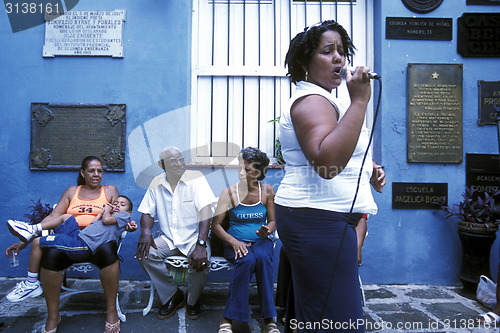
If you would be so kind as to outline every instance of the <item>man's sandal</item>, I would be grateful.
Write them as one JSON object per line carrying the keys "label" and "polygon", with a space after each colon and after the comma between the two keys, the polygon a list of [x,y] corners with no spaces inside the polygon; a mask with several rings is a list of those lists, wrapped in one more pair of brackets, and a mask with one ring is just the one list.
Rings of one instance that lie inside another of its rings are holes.
{"label": "man's sandal", "polygon": [[495,313],[490,311],[490,312],[485,313],[480,315],[475,319],[482,322],[482,323],[492,325],[490,324],[499,323],[500,321],[500,316]]}
{"label": "man's sandal", "polygon": [[263,333],[280,333],[280,332],[276,324],[274,323],[270,323],[264,326]]}
{"label": "man's sandal", "polygon": [[218,333],[233,333],[232,329],[232,325],[229,323],[223,323],[225,324],[220,324],[219,328]]}
{"label": "man's sandal", "polygon": [[107,322],[105,324],[105,329],[104,333],[108,333],[105,331],[108,330],[110,332],[115,333],[115,329],[119,329],[118,330],[119,333],[120,325],[120,321],[119,319],[116,323],[112,324],[111,324]]}

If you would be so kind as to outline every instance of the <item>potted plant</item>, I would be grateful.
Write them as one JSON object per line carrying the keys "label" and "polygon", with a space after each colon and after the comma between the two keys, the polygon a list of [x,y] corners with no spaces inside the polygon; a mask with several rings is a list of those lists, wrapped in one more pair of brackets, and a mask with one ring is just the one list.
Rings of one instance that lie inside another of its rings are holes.
{"label": "potted plant", "polygon": [[458,223],[458,232],[462,247],[462,264],[459,278],[462,282],[464,289],[475,292],[481,275],[485,275],[491,277],[490,266],[489,262],[491,247],[496,238],[496,234],[500,221],[494,212],[495,202],[495,198],[500,197],[500,190],[492,196],[485,192],[480,192],[467,186],[465,191],[462,195],[463,199],[459,204],[455,204],[451,206],[441,204],[441,208],[445,213],[445,219],[455,219]]}
{"label": "potted plant", "polygon": [[[274,151],[274,156],[275,154],[277,164],[281,165],[285,165],[285,161],[282,154],[281,148],[281,144],[279,138],[276,138],[275,140]],[[279,115],[278,117],[267,122],[274,123],[279,123],[280,117]]]}
{"label": "potted plant", "polygon": [[36,202],[32,200],[33,204],[33,206],[29,206],[30,210],[32,211],[28,214],[24,214],[24,216],[28,219],[28,223],[32,224],[36,224],[39,223],[47,216],[52,212],[53,208],[48,204],[43,204],[41,203],[41,199],[37,199],[39,200]]}

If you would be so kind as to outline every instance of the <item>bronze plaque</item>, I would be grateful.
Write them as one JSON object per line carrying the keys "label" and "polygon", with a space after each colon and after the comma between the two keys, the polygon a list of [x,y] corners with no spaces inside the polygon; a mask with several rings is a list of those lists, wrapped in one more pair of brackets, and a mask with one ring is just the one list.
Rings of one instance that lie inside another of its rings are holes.
{"label": "bronze plaque", "polygon": [[440,209],[440,205],[438,203],[442,202],[447,206],[448,188],[448,183],[400,183],[394,182],[392,185],[392,209]]}
{"label": "bronze plaque", "polygon": [[500,158],[498,154],[478,154],[466,153],[466,186],[473,188],[479,192],[486,192],[490,195],[495,194],[500,188]]}
{"label": "bronze plaque", "polygon": [[462,90],[463,76],[461,64],[408,64],[408,162],[419,163],[461,163],[463,158],[462,129]]}
{"label": "bronze plaque", "polygon": [[500,1],[498,0],[467,0],[466,3],[466,5],[500,5]]}
{"label": "bronze plaque", "polygon": [[500,24],[500,13],[464,13],[457,21],[458,38],[457,45],[457,52],[464,57],[500,57],[500,29],[498,28]]}
{"label": "bronze plaque", "polygon": [[31,103],[31,137],[30,170],[79,170],[83,158],[90,155],[96,156],[100,158],[106,171],[118,171],[122,172],[125,170],[126,108],[126,104],[67,104]]}
{"label": "bronze plaque", "polygon": [[426,18],[404,17],[386,17],[386,39],[422,40],[452,40],[452,18]]}
{"label": "bronze plaque", "polygon": [[478,125],[496,125],[496,121],[499,114],[500,116],[500,81],[478,81],[479,95],[479,106]]}
{"label": "bronze plaque", "polygon": [[443,1],[444,0],[402,0],[403,4],[409,9],[414,12],[419,13],[427,13],[432,11],[439,7]]}

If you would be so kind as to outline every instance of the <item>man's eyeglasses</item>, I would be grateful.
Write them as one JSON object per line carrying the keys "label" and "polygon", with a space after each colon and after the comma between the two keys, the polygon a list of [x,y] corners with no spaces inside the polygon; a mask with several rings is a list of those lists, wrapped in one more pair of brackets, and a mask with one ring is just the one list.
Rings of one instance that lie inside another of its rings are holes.
{"label": "man's eyeglasses", "polygon": [[182,157],[177,158],[173,157],[172,157],[168,159],[164,159],[164,161],[168,162],[170,165],[179,164],[184,164],[184,158]]}

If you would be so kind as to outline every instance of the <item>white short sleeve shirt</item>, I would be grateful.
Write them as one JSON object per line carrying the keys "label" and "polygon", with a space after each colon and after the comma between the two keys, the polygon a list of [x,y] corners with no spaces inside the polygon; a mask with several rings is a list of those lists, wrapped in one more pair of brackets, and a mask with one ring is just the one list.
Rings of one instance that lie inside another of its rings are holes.
{"label": "white short sleeve shirt", "polygon": [[177,248],[186,256],[191,248],[197,241],[199,233],[200,212],[202,208],[213,203],[216,199],[211,188],[203,174],[203,172],[187,170],[173,191],[170,185],[167,181],[165,172],[153,179],[138,209],[139,212],[151,215],[158,223],[162,233],[161,237],[165,240],[171,250]]}

